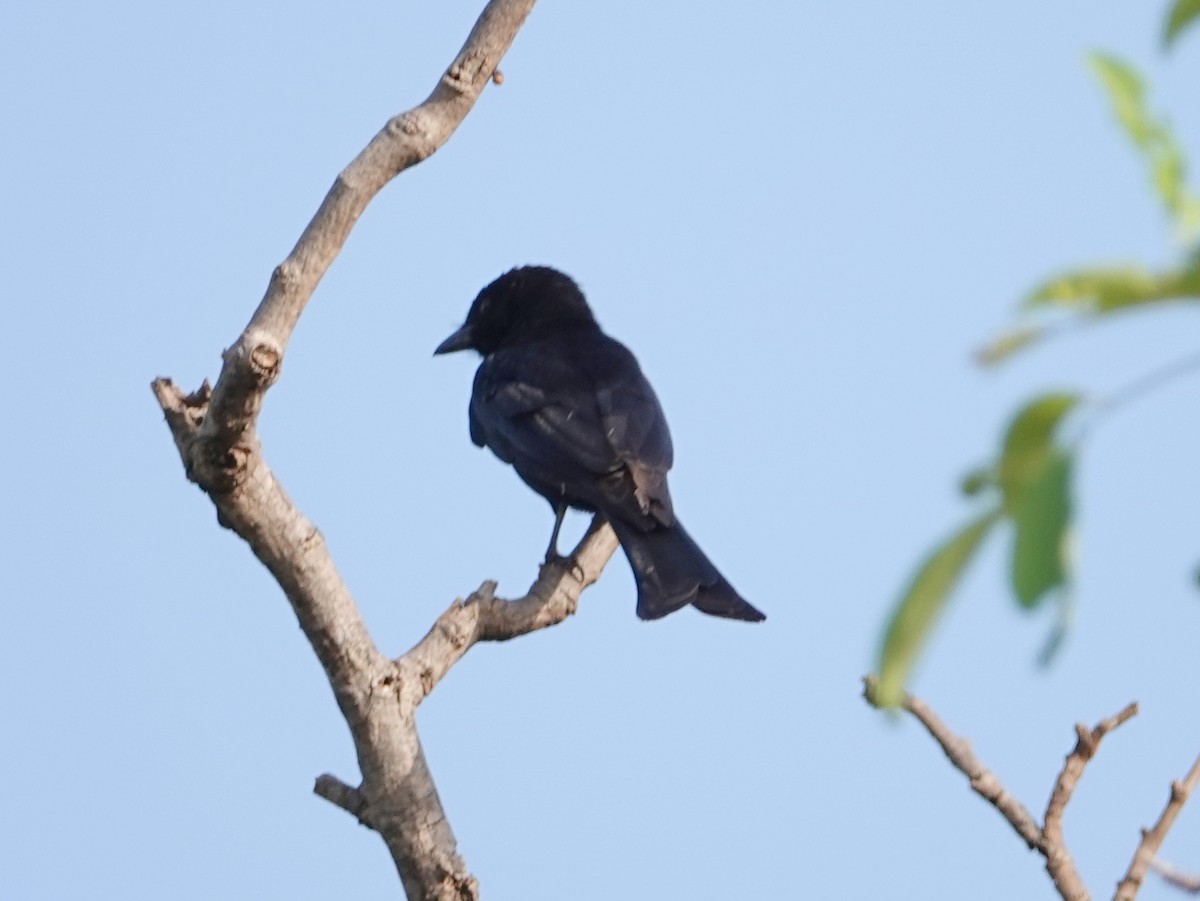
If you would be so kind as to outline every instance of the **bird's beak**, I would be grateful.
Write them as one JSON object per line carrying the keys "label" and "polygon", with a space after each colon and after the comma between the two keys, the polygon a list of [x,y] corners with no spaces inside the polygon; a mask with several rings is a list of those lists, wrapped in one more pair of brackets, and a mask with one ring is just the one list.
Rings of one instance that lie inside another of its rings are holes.
{"label": "bird's beak", "polygon": [[474,346],[474,337],[469,324],[465,324],[445,339],[434,351],[434,355],[440,355],[470,349]]}

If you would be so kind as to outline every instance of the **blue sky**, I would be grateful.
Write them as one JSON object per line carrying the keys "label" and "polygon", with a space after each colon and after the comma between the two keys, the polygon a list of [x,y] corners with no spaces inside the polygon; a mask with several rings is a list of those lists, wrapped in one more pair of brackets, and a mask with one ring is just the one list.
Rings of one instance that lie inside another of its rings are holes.
{"label": "blue sky", "polygon": [[[632,347],[660,394],[676,443],[673,495],[692,532],[733,583],[771,618],[757,629],[683,613],[653,625],[635,620],[633,577],[618,557],[567,624],[504,646],[475,648],[420,710],[421,735],[462,852],[490,898],[1053,898],[1040,863],[910,721],[889,722],[858,698],[885,616],[920,554],[970,513],[953,489],[960,473],[989,456],[1008,413],[1035,389],[1073,386],[1101,395],[1194,348],[1194,307],[1136,316],[1044,346],[994,373],[974,369],[969,353],[1011,322],[1017,299],[1042,277],[1077,263],[1171,260],[1167,226],[1082,57],[1105,47],[1143,67],[1184,144],[1200,153],[1200,33],[1186,36],[1170,59],[1157,52],[1161,4],[1038,4],[751,3],[731,12],[680,3],[539,4],[474,113],[441,153],[387,187],[365,214],[302,319],[260,424],[267,458],[296,503],[320,526],[381,648],[402,653],[453,599],[492,577],[511,595],[530,584],[553,519],[544,503],[466,436],[472,359],[430,357],[484,283],[516,263],[552,263],[579,279],[604,327]],[[322,771],[355,780],[354,753],[322,675],[276,585],[185,478],[148,386],[160,374],[195,388],[218,364],[335,175],[389,116],[423,100],[478,15],[477,3],[351,3],[288,6],[45,3],[4,12],[0,49],[7,215],[0,222],[8,301],[0,306],[5,484],[0,512],[7,647],[0,659],[1,759],[10,778],[0,837],[0,884],[6,897],[152,899],[387,897],[399,890],[382,842],[309,791]],[[1004,540],[990,542],[939,629],[913,685],[1032,809],[1041,811],[1077,720],[1093,722],[1138,698],[1143,714],[1108,738],[1067,813],[1066,836],[1092,891],[1105,896],[1200,746],[1194,703],[1200,430],[1191,416],[1200,382],[1183,379],[1114,414],[1088,441],[1080,470],[1076,630],[1051,671],[1033,665],[1051,618],[1018,614],[1004,590]],[[1200,811],[1186,810],[1163,851],[1175,864],[1200,870]],[[1173,897],[1152,881],[1141,898]]]}

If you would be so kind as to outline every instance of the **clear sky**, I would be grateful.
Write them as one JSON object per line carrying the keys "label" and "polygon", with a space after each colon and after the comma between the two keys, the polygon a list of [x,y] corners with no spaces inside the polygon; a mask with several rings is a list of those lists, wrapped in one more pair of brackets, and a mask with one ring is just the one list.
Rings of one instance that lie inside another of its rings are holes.
{"label": "clear sky", "polygon": [[[267,458],[292,497],[321,528],[382,649],[400,654],[452,600],[492,576],[509,595],[529,586],[553,521],[546,504],[466,435],[473,359],[430,357],[484,283],[517,263],[552,263],[579,279],[603,325],[637,352],[666,409],[676,443],[675,506],[728,578],[771,618],[759,628],[683,613],[650,625],[635,619],[633,577],[619,556],[567,624],[507,645],[476,647],[421,708],[422,739],[462,851],[490,901],[635,898],[1053,898],[1041,865],[914,724],[869,711],[858,695],[886,614],[920,554],[970,513],[953,489],[960,473],[989,457],[1010,410],[1039,387],[1076,387],[1101,394],[1195,348],[1194,306],[1137,316],[1044,346],[994,374],[973,367],[970,352],[1011,322],[1017,299],[1042,277],[1074,264],[1171,260],[1170,237],[1141,170],[1082,60],[1087,49],[1108,48],[1144,68],[1185,145],[1200,154],[1200,33],[1188,34],[1170,59],[1156,49],[1163,3],[644,3],[544,3],[536,8],[491,87],[448,147],[389,186],[368,209],[302,319],[260,423]],[[310,791],[320,772],[357,780],[352,747],[321,672],[277,586],[185,477],[148,385],[159,374],[192,388],[211,377],[332,179],[389,116],[423,100],[475,21],[480,2],[25,4],[5,9],[0,35],[5,200],[0,347],[4,653],[0,655],[0,758],[8,778],[0,821],[0,894],[12,899],[394,898],[400,889],[381,841]],[[1052,618],[1018,614],[1005,590],[1004,540],[989,544],[938,631],[913,684],[1028,805],[1040,812],[1078,720],[1093,722],[1137,698],[1143,714],[1106,740],[1066,815],[1067,839],[1093,891],[1105,897],[1200,745],[1195,699],[1200,503],[1198,379],[1177,381],[1108,419],[1086,445],[1080,475],[1076,629],[1051,671],[1034,665]],[[1200,869],[1200,800],[1185,812],[1163,850],[1176,865]],[[1152,880],[1142,898],[1173,897]]]}

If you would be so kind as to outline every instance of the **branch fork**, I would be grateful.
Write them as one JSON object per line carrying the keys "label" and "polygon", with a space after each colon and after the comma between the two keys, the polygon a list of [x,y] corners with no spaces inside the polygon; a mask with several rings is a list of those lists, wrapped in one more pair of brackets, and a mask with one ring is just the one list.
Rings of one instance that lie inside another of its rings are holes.
{"label": "branch fork", "polygon": [[573,553],[571,566],[544,566],[525,596],[510,601],[495,597],[495,583],[485,582],[464,601],[456,601],[438,619],[427,635],[403,656],[391,660],[375,646],[319,532],[285,494],[263,457],[255,426],[267,391],[279,378],[288,341],[311,296],[370,200],[397,174],[427,158],[446,142],[474,105],[533,6],[533,0],[490,0],[457,56],[422,105],[391,118],[337,178],[286,260],[273,269],[266,293],[242,334],[225,352],[218,381],[189,394],[165,377],[151,384],[188,476],[210,496],[221,524],[241,536],[278,581],[324,669],[354,741],[362,779],[357,788],[327,773],[316,780],[314,791],[381,835],[390,850],[408,897],[422,901],[473,901],[480,888],[461,857],[426,764],[415,723],[415,709],[460,658],[478,641],[504,641],[561,622],[575,611],[581,592],[596,580],[618,544],[610,527],[596,520]]}
{"label": "branch fork", "polygon": [[[1028,846],[1043,855],[1047,871],[1060,897],[1067,901],[1088,901],[1091,896],[1085,886],[1066,845],[1062,825],[1063,815],[1088,762],[1096,755],[1103,737],[1139,713],[1136,701],[1090,728],[1080,723],[1075,726],[1076,744],[1068,754],[1054,783],[1041,826],[1025,807],[1009,793],[998,778],[976,757],[967,740],[953,733],[924,701],[906,692],[899,706],[919,721],[939,745],[952,764],[968,778],[971,788],[996,808]],[[1149,830],[1141,829],[1141,839],[1129,868],[1113,896],[1114,901],[1133,901],[1148,869],[1155,867],[1173,884],[1188,885],[1188,877],[1156,861],[1155,855],[1174,819],[1200,780],[1200,761],[1199,757],[1184,781],[1172,781],[1168,803],[1155,826]],[[874,676],[864,678],[864,697],[868,704],[879,708],[878,684]]]}

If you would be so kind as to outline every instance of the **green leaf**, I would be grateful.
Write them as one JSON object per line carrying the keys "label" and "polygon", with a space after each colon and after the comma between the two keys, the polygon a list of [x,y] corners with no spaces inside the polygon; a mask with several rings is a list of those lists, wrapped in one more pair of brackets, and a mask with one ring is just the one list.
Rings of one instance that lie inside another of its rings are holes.
{"label": "green leaf", "polygon": [[878,702],[880,706],[896,706],[901,702],[905,684],[913,665],[950,593],[987,532],[1001,517],[999,508],[990,510],[971,522],[937,548],[924,560],[898,604],[886,629],[881,647],[879,665]]}
{"label": "green leaf", "polygon": [[1163,40],[1164,48],[1169,49],[1182,31],[1200,15],[1200,0],[1176,0],[1168,15],[1164,31]]}
{"label": "green leaf", "polygon": [[991,466],[977,468],[965,474],[960,481],[960,490],[966,497],[973,497],[996,485],[996,475]]}
{"label": "green leaf", "polygon": [[1066,583],[1068,572],[1067,544],[1071,525],[1071,507],[1070,486],[1074,460],[1069,452],[1055,448],[1045,458],[1039,472],[1032,478],[1022,494],[1020,503],[1013,516],[1015,531],[1011,572],[1013,588],[1020,604],[1028,609],[1037,606],[1048,593]]}
{"label": "green leaf", "polygon": [[1135,144],[1142,148],[1145,144],[1152,127],[1144,106],[1144,84],[1135,70],[1114,56],[1096,52],[1088,54],[1088,63],[1104,87],[1119,121]]}
{"label": "green leaf", "polygon": [[1152,180],[1157,193],[1172,217],[1183,227],[1189,201],[1186,191],[1186,163],[1183,154],[1167,127],[1163,126],[1156,132],[1146,155],[1151,167]]}
{"label": "green leaf", "polygon": [[1178,226],[1182,242],[1186,243],[1193,240],[1200,226],[1200,197],[1188,195],[1184,203],[1178,218]]}
{"label": "green leaf", "polygon": [[1056,429],[1064,416],[1078,404],[1080,396],[1069,393],[1051,393],[1036,398],[1025,405],[1014,417],[1003,439],[1001,455],[997,468],[998,480],[1004,499],[1004,512],[1015,518],[1019,514],[1025,492],[1039,476],[1055,451],[1053,446]]}
{"label": "green leaf", "polygon": [[1144,84],[1135,70],[1115,57],[1094,52],[1087,59],[1104,87],[1119,121],[1150,166],[1152,182],[1165,207],[1181,228],[1185,228],[1189,199],[1185,189],[1186,167],[1185,158],[1167,125],[1153,118],[1146,108]]}
{"label": "green leaf", "polygon": [[1045,334],[1045,329],[1037,327],[1024,327],[1003,334],[975,352],[976,360],[982,365],[993,365],[999,363],[1041,338]]}
{"label": "green leaf", "polygon": [[1024,300],[1024,306],[1033,308],[1054,306],[1077,310],[1081,313],[1099,315],[1135,306],[1187,297],[1200,297],[1200,265],[1193,265],[1156,274],[1137,267],[1102,268],[1065,273],[1049,280],[1041,285]]}
{"label": "green leaf", "polygon": [[1074,615],[1074,604],[1069,588],[1058,595],[1058,617],[1037,657],[1037,664],[1042,667],[1050,667],[1065,644],[1066,639],[1073,625]]}

